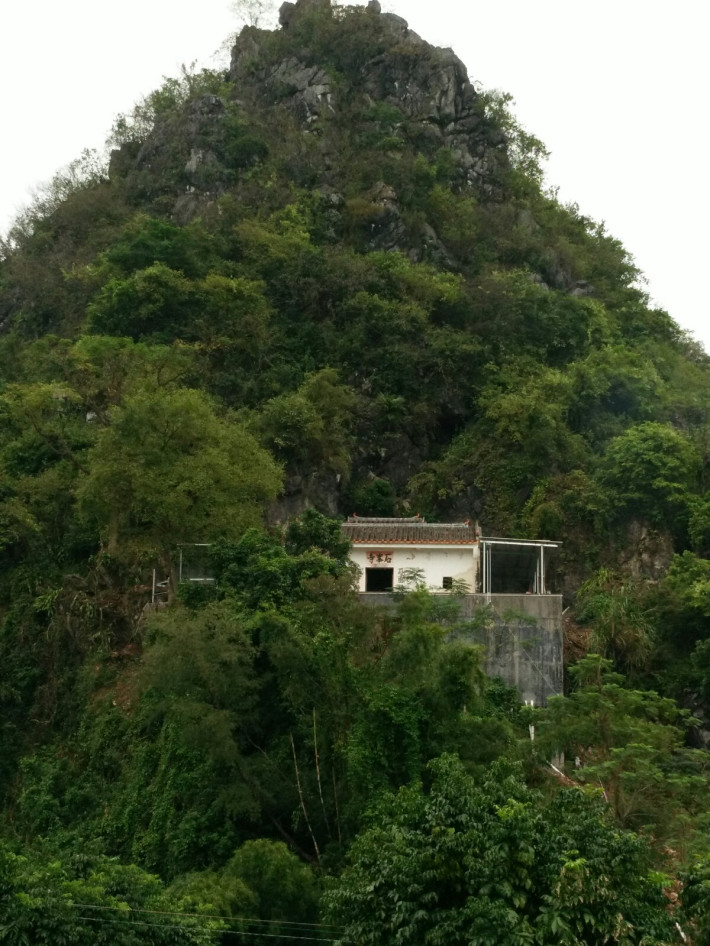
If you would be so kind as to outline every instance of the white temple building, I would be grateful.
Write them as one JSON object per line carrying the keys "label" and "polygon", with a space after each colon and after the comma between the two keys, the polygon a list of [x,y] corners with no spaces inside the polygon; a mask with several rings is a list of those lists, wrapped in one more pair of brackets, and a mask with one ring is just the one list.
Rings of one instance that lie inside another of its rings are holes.
{"label": "white temple building", "polygon": [[343,531],[352,543],[351,559],[360,569],[359,592],[364,593],[387,593],[399,586],[406,586],[414,574],[433,592],[456,590],[472,594],[497,595],[543,595],[549,593],[546,580],[551,553],[560,543],[544,540],[526,540],[484,537],[477,523],[428,523],[423,517],[398,518],[360,517],[353,515],[343,525]]}

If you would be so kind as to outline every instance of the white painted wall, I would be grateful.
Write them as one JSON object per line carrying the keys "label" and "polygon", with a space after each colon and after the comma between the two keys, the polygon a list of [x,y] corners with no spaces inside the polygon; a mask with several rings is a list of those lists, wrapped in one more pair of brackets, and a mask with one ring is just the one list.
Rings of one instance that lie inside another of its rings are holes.
{"label": "white painted wall", "polygon": [[[443,591],[443,577],[451,577],[455,580],[466,582],[471,593],[477,591],[477,582],[479,551],[478,545],[470,546],[447,546],[435,545],[429,546],[391,545],[365,545],[357,544],[351,549],[350,558],[360,569],[359,591],[364,592],[366,587],[365,576],[365,568],[394,568],[393,578],[395,586],[401,582],[401,569],[419,569],[423,571],[426,585],[433,591]],[[370,562],[369,554],[383,553],[381,562]]]}

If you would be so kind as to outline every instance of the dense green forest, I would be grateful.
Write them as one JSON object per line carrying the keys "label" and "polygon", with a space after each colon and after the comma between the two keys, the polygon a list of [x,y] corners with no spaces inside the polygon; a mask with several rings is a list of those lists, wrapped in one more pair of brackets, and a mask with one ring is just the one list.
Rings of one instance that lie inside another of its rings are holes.
{"label": "dense green forest", "polygon": [[[0,243],[0,944],[341,942],[353,945],[710,944],[710,370],[706,353],[663,311],[651,308],[640,275],[622,244],[573,206],[562,206],[543,181],[544,145],[517,123],[506,95],[475,90],[454,53],[430,46],[380,6],[338,7],[325,0],[284,3],[278,30],[242,29],[227,72],[182,72],[114,122],[109,161],[87,154],[57,176]],[[339,522],[353,510],[364,516],[424,515],[431,521],[478,519],[486,534],[562,540],[554,579],[566,605],[567,691],[542,709],[522,705],[516,691],[484,675],[481,648],[467,642],[458,595],[403,590],[389,609],[360,603]],[[179,583],[178,554],[198,542],[205,549],[214,583]]]}

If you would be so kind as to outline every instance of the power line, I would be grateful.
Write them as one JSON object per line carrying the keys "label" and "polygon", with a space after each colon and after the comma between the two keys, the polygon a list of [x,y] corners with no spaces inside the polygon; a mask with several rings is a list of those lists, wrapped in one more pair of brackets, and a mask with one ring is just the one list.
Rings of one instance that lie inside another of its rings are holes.
{"label": "power line", "polygon": [[334,932],[344,932],[344,928],[340,926],[315,922],[311,923],[273,919],[265,919],[226,915],[189,912],[165,911],[135,907],[129,907],[127,911],[118,906],[77,902],[70,904],[78,908],[100,910],[119,910],[123,912],[128,912],[164,916],[186,917],[200,919],[216,919],[234,922],[252,924],[269,924],[308,929],[322,929]]}
{"label": "power line", "polygon": [[336,943],[338,939],[307,936],[295,936],[286,934],[258,932],[240,929],[231,929],[223,928],[210,930],[176,924],[166,924],[150,923],[146,921],[113,918],[109,917],[98,917],[78,916],[77,919],[94,923],[108,923],[139,926],[148,928],[181,930],[186,933],[193,932],[209,933],[213,935],[225,933],[232,933],[244,936],[264,938],[270,938],[287,939],[299,941],[310,941]]}

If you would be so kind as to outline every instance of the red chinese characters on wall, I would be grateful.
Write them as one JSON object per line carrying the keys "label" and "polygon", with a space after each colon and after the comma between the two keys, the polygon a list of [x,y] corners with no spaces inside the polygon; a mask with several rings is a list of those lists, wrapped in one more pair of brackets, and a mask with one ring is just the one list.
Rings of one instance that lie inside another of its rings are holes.
{"label": "red chinese characters on wall", "polygon": [[365,554],[368,562],[370,566],[389,565],[392,563],[392,552],[388,551],[371,551]]}

